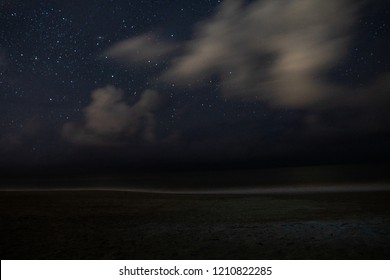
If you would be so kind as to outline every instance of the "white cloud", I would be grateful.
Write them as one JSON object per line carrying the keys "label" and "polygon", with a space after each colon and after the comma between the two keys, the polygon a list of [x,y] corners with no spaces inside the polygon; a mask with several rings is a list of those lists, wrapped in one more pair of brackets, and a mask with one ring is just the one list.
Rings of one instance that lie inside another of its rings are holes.
{"label": "white cloud", "polygon": [[92,102],[84,110],[85,116],[85,120],[83,124],[67,123],[65,124],[62,132],[64,137],[71,142],[82,144],[93,144],[104,145],[121,144],[125,141],[136,138],[150,142],[154,141],[154,128],[155,124],[154,111],[159,107],[159,97],[158,93],[152,90],[147,90],[143,92],[138,102],[131,106],[124,101],[123,91],[112,86],[109,86],[95,90],[92,94]]}

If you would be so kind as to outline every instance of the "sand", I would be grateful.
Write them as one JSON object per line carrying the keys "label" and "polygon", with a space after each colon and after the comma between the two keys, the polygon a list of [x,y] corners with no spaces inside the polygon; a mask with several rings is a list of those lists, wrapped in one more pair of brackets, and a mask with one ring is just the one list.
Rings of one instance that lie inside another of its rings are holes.
{"label": "sand", "polygon": [[8,192],[0,191],[1,259],[390,259],[390,192],[356,193],[334,193],[269,195],[179,194],[155,194],[112,191],[28,191]]}

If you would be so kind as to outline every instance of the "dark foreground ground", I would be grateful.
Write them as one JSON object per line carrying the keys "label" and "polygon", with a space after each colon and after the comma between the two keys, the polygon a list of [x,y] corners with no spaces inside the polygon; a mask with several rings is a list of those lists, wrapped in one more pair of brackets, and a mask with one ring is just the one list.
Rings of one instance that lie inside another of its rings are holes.
{"label": "dark foreground ground", "polygon": [[340,193],[265,195],[227,195],[149,194],[126,192],[94,191],[8,192],[0,191],[0,201],[1,259],[390,259],[390,192],[360,193]]}

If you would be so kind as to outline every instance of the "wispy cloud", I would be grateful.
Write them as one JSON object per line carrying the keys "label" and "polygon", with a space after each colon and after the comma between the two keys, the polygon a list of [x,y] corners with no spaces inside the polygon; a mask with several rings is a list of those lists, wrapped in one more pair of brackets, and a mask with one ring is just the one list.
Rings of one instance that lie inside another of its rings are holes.
{"label": "wispy cloud", "polygon": [[[354,22],[357,9],[356,4],[348,0],[333,1],[311,0],[297,0],[293,1],[275,0],[256,1],[246,5],[243,1],[225,0],[214,16],[197,25],[192,39],[179,46],[158,39],[153,35],[147,34],[132,38],[118,43],[106,51],[107,56],[129,63],[142,63],[175,53],[169,66],[161,74],[163,81],[180,85],[194,84],[212,76],[218,76],[222,85],[222,93],[226,98],[259,100],[271,105],[299,108],[308,106],[326,98],[328,93],[334,91],[334,87],[326,78],[326,74],[346,53],[350,37],[350,28]],[[174,53],[178,49],[183,51]]]}
{"label": "wispy cloud", "polygon": [[149,62],[154,62],[159,61],[169,55],[178,47],[174,44],[157,39],[157,35],[150,33],[118,42],[107,50],[104,54],[108,57],[125,63],[132,64],[136,64]]}
{"label": "wispy cloud", "polygon": [[185,52],[174,60],[171,67],[163,75],[166,80],[185,83],[203,79],[213,75],[218,75],[221,80],[223,88],[222,93],[227,97],[241,99],[256,99],[265,101],[273,105],[281,105],[293,107],[302,107],[320,100],[333,87],[324,79],[324,74],[345,54],[349,40],[348,31],[354,20],[355,7],[346,1],[297,0],[293,1],[274,0],[260,1],[244,6],[241,1],[227,0],[215,16],[199,25],[192,40],[186,43]]}
{"label": "wispy cloud", "polygon": [[[138,54],[140,59],[116,56],[124,61],[140,62],[151,57],[158,57],[162,54],[170,54],[170,63],[160,74],[160,81],[185,87],[189,84],[194,85],[212,77],[218,77],[221,84],[221,94],[226,98],[234,100],[257,100],[270,107],[280,107],[290,109],[304,109],[309,115],[303,122],[304,127],[327,130],[331,129],[373,131],[388,129],[387,114],[389,81],[388,75],[378,76],[369,84],[363,87],[355,88],[336,84],[329,76],[330,71],[346,56],[352,40],[353,27],[357,20],[359,5],[357,1],[343,0],[338,1],[304,0],[287,1],[283,0],[260,0],[245,4],[244,1],[225,0],[213,16],[195,26],[193,37],[179,46],[174,46],[161,41],[162,47],[160,51],[155,48],[156,42],[143,35],[121,42],[117,46],[131,45],[125,48],[132,56]],[[327,120],[333,120],[332,124],[327,124]]]}

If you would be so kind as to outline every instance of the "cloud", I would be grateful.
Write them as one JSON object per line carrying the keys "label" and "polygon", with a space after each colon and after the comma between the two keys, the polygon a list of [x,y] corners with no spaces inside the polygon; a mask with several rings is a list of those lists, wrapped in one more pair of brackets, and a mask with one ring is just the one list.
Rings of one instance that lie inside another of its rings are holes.
{"label": "cloud", "polygon": [[[38,159],[43,161],[48,155],[53,155],[52,151],[49,147],[50,145],[56,137],[56,133],[41,122],[38,117],[30,116],[30,118],[25,120],[21,120],[19,125],[17,127],[0,132],[0,165],[5,164],[8,166],[17,163],[30,163]],[[46,150],[42,151],[39,147],[45,146]],[[39,154],[35,152],[39,150]]]}
{"label": "cloud", "polygon": [[[333,1],[311,0],[257,0],[245,5],[243,1],[225,0],[220,6],[215,15],[198,24],[191,39],[179,46],[169,48],[170,62],[162,72],[160,81],[181,86],[193,85],[206,79],[218,77],[221,84],[221,93],[224,97],[237,100],[254,100],[261,101],[270,107],[281,107],[289,109],[304,109],[309,115],[304,123],[310,128],[316,126],[332,130],[336,129],[352,131],[358,129],[368,131],[388,129],[388,124],[385,120],[388,115],[386,107],[389,103],[388,92],[389,87],[388,75],[374,79],[370,85],[358,88],[339,85],[331,81],[329,73],[346,55],[351,43],[352,27],[356,21],[359,6],[358,1],[347,0]],[[117,44],[132,45],[126,48],[133,55],[138,52],[144,54],[156,50],[153,46],[157,43],[147,39],[147,34]]]}
{"label": "cloud", "polygon": [[136,37],[132,38],[119,42],[108,49],[105,53],[106,56],[113,59],[130,64],[134,64],[145,63],[149,61],[154,62],[159,61],[164,58],[171,54],[176,48],[174,44],[167,42],[159,40],[156,35],[152,34],[146,34]]}
{"label": "cloud", "polygon": [[337,92],[337,94],[310,109],[306,119],[306,127],[311,130],[316,134],[345,133],[357,133],[361,132],[370,133],[388,133],[390,126],[390,112],[388,108],[390,103],[390,73],[387,73],[371,82],[371,84],[367,86],[354,89],[349,89]]}
{"label": "cloud", "polygon": [[20,2],[20,0],[0,0],[0,10],[5,11],[9,11],[16,8]]}
{"label": "cloud", "polygon": [[80,124],[72,123],[67,123],[63,126],[62,133],[63,137],[71,142],[79,144],[88,144],[103,145],[122,144],[130,139],[139,139],[150,142],[154,141],[155,136],[154,132],[155,122],[154,111],[159,107],[160,99],[158,93],[152,90],[147,90],[143,92],[138,102],[131,106],[125,102],[123,91],[112,86],[108,86],[104,88],[96,89],[92,94],[92,102],[84,109],[85,119],[84,123]]}
{"label": "cloud", "polygon": [[163,74],[164,80],[183,84],[206,78],[212,75],[219,75],[223,88],[223,94],[227,97],[241,99],[254,99],[263,100],[273,105],[282,105],[292,107],[304,107],[322,99],[327,92],[332,91],[332,85],[325,80],[324,75],[346,52],[349,39],[349,29],[354,20],[355,6],[346,1],[298,0],[293,1],[275,0],[258,1],[244,6],[241,1],[227,0],[214,17],[200,24],[197,29],[193,39],[186,43],[184,54],[176,58],[169,69]]}
{"label": "cloud", "polygon": [[[210,77],[219,77],[222,88],[222,94],[227,98],[242,100],[259,100],[273,106],[283,106],[293,108],[300,108],[310,106],[327,98],[330,93],[339,90],[326,77],[327,72],[345,55],[350,39],[350,29],[355,20],[357,5],[348,0],[333,1],[311,0],[259,0],[245,5],[243,1],[225,0],[214,16],[197,25],[192,39],[179,46],[159,40],[155,35],[147,34],[132,38],[118,43],[106,51],[107,56],[128,63],[142,63],[175,54],[168,66],[161,74],[163,81],[180,85],[194,84]],[[178,48],[182,52],[175,52]]]}
{"label": "cloud", "polygon": [[26,139],[30,139],[36,137],[40,133],[42,129],[41,124],[34,118],[30,118],[32,119],[27,120],[22,124],[18,130],[11,132],[1,136],[0,139],[0,147],[4,149],[4,150],[8,150],[13,148],[17,148],[19,149],[26,141]]}

